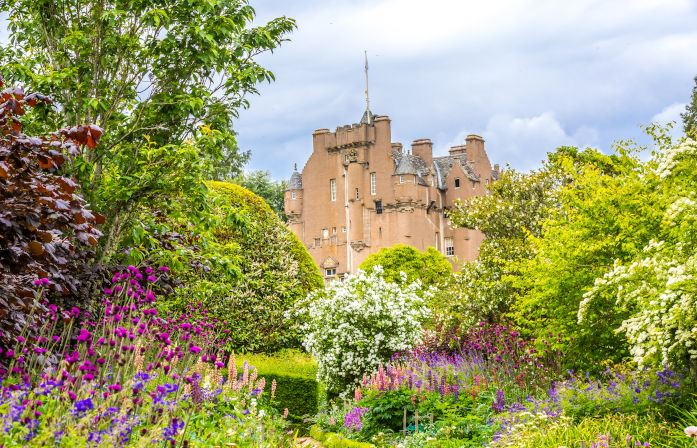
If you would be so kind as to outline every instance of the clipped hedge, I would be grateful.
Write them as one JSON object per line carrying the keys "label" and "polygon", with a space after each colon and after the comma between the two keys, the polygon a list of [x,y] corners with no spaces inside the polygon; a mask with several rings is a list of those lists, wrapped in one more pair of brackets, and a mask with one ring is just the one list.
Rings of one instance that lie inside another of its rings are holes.
{"label": "clipped hedge", "polygon": [[[298,271],[297,278],[305,291],[324,287],[324,280],[318,267],[303,244],[297,237],[275,213],[271,208],[261,197],[238,185],[225,182],[210,181],[208,185],[214,191],[227,199],[232,207],[244,210],[255,224],[260,228],[270,225],[281,229],[283,237],[287,238],[289,253],[298,264]],[[252,247],[257,243],[253,241],[239,241],[243,246]]]}
{"label": "clipped hedge", "polygon": [[211,215],[205,236],[196,248],[210,269],[199,269],[182,280],[183,285],[177,289],[176,296],[160,307],[162,311],[183,312],[192,303],[208,310],[208,317],[220,320],[228,336],[226,349],[237,352],[274,352],[280,349],[300,346],[300,335],[295,321],[285,316],[298,300],[305,298],[309,292],[324,285],[319,269],[303,245],[286,225],[260,197],[238,185],[222,182],[209,182]]}
{"label": "clipped hedge", "polygon": [[310,436],[322,444],[326,448],[373,448],[376,446],[370,443],[355,441],[344,437],[335,433],[323,433],[316,425],[310,428]]}
{"label": "clipped hedge", "polygon": [[282,412],[286,407],[289,411],[289,419],[295,423],[299,423],[303,421],[303,416],[314,416],[318,411],[319,402],[318,404],[319,387],[315,378],[292,374],[270,374],[262,371],[258,374],[264,377],[269,385],[275,379],[277,383],[277,389],[273,400],[272,405]]}
{"label": "clipped hedge", "polygon": [[286,408],[289,410],[289,419],[298,426],[303,426],[303,416],[313,416],[318,413],[320,388],[316,378],[317,365],[315,360],[309,355],[296,350],[288,350],[271,355],[257,354],[238,355],[237,360],[238,371],[242,370],[245,360],[249,366],[256,367],[259,377],[265,377],[268,391],[273,380],[276,379],[277,387],[272,405],[281,412]]}

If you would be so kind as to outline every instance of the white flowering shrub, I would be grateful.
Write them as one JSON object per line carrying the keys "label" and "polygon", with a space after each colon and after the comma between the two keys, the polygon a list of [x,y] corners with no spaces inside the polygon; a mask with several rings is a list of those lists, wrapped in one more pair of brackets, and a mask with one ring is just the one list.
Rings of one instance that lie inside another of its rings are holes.
{"label": "white flowering shrub", "polygon": [[613,268],[602,277],[597,279],[592,289],[585,293],[578,312],[579,323],[584,321],[593,307],[597,307],[608,294],[614,295],[618,306],[629,312],[629,316],[616,331],[625,333],[630,343],[630,352],[638,364],[697,365],[697,142],[688,139],[678,146],[670,148],[658,158],[657,171],[660,176],[665,208],[660,231],[638,256],[626,264],[616,261]]}
{"label": "white flowering shrub", "polygon": [[426,303],[432,293],[423,291],[418,281],[409,285],[400,285],[386,282],[382,276],[382,267],[376,266],[370,274],[360,270],[356,275],[347,277],[343,282],[335,282],[324,290],[317,290],[309,295],[306,302],[295,311],[302,322],[301,329],[304,333],[304,346],[318,361],[317,379],[326,383],[329,391],[335,393],[351,391],[360,382],[362,375],[370,373],[389,360],[394,353],[409,349],[421,341],[423,334],[423,323],[430,313]]}

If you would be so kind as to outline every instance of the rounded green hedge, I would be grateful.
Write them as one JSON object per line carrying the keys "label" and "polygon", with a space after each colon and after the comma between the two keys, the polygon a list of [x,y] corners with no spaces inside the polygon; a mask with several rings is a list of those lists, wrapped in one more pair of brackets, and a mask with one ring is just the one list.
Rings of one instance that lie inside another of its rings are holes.
{"label": "rounded green hedge", "polygon": [[207,267],[188,274],[170,301],[163,306],[163,311],[182,311],[192,304],[207,309],[209,317],[223,321],[229,339],[226,348],[238,352],[273,352],[280,349],[300,346],[300,338],[293,320],[284,316],[298,300],[305,297],[312,289],[325,287],[319,269],[303,245],[287,226],[260,197],[238,185],[222,182],[209,182],[210,223],[197,253]]}

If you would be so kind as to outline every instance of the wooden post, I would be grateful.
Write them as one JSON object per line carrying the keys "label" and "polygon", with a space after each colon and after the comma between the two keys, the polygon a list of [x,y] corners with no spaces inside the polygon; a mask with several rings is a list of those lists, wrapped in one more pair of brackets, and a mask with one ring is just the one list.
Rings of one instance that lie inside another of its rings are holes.
{"label": "wooden post", "polygon": [[415,417],[415,432],[418,432],[418,427],[419,421],[418,410],[416,410]]}
{"label": "wooden post", "polygon": [[407,409],[405,406],[404,410],[403,419],[403,430],[405,437],[407,434]]}

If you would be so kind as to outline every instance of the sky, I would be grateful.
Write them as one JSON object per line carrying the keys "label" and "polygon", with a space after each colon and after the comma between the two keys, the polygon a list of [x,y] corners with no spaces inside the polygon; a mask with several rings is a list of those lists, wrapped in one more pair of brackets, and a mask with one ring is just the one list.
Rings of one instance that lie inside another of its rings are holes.
{"label": "sky", "polygon": [[249,0],[257,12],[258,25],[282,15],[296,19],[298,27],[277,51],[259,56],[258,61],[274,73],[277,81],[260,86],[260,95],[250,97],[250,108],[241,112],[236,124],[239,147],[253,153],[247,169],[269,170],[276,179],[288,179],[296,162],[301,169],[312,152],[312,131],[359,122],[365,107],[364,50],[368,53],[371,112],[391,117],[392,140],[408,146],[414,139],[431,138],[435,155],[445,155],[450,146],[464,143],[465,136],[472,133],[483,136],[490,161],[525,171],[538,167],[547,153],[562,145],[591,146],[609,154],[615,140],[633,138],[644,143],[640,124],[678,120],[688,100],[697,74],[697,0],[487,0]]}

